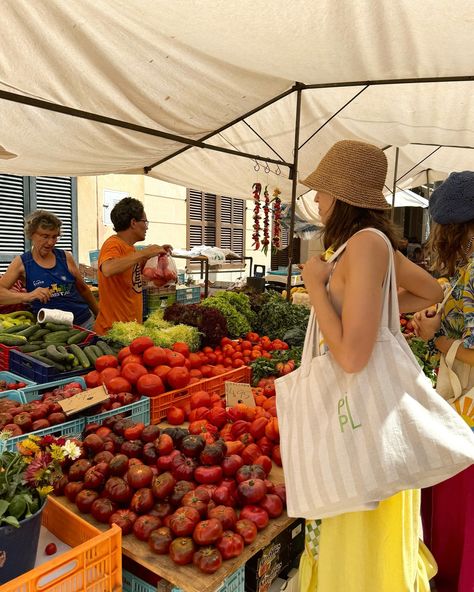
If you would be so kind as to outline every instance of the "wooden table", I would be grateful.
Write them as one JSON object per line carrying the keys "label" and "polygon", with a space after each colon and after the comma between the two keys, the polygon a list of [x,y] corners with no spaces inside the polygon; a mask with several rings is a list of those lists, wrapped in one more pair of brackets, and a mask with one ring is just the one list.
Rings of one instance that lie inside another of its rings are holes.
{"label": "wooden table", "polygon": [[[141,542],[132,535],[125,536],[122,540],[123,553],[135,562],[187,592],[212,592],[221,585],[226,578],[249,560],[257,552],[268,545],[274,538],[296,520],[293,518],[289,518],[286,513],[276,519],[271,519],[269,524],[264,530],[259,532],[253,544],[245,547],[243,553],[238,557],[232,560],[226,560],[218,571],[211,575],[204,574],[192,565],[180,566],[174,563],[168,555],[157,555],[152,552],[147,543]],[[282,469],[274,465],[270,474],[270,479],[275,483],[283,482],[283,473]],[[108,526],[100,523],[93,519],[91,515],[79,515],[102,531],[108,530]],[[64,497],[58,497],[59,501],[75,513],[79,514],[76,506]]]}

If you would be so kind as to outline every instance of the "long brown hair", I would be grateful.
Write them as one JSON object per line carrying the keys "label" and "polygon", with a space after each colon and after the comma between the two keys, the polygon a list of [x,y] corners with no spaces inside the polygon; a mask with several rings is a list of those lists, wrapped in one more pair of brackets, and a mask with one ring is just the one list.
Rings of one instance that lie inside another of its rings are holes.
{"label": "long brown hair", "polygon": [[335,250],[349,239],[353,235],[360,230],[370,227],[377,229],[384,233],[390,241],[394,249],[397,249],[400,241],[399,233],[385,211],[362,208],[351,205],[336,199],[330,216],[323,231],[323,242],[325,249],[332,248]]}
{"label": "long brown hair", "polygon": [[437,273],[451,277],[455,274],[456,268],[467,263],[468,257],[463,249],[467,240],[474,234],[474,220],[465,223],[451,224],[438,224],[433,221],[427,246],[431,262],[431,269]]}

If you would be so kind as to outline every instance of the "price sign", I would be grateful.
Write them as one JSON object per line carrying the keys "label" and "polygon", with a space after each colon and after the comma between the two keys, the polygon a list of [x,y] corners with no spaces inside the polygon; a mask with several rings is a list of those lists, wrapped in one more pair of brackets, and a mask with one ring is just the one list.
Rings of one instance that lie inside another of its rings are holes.
{"label": "price sign", "polygon": [[249,407],[255,407],[255,403],[252,391],[250,385],[248,384],[226,381],[225,384],[226,406],[231,407],[238,403],[243,403]]}
{"label": "price sign", "polygon": [[59,401],[59,404],[66,415],[72,415],[92,406],[102,403],[108,400],[109,396],[104,385],[81,392],[69,398]]}

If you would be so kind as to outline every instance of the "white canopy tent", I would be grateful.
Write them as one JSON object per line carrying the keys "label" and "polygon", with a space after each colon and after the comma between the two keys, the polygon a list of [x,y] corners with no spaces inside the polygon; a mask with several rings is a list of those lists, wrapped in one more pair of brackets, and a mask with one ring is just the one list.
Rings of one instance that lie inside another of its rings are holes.
{"label": "white canopy tent", "polygon": [[[0,0],[0,119],[1,172],[30,175],[86,175],[108,173],[145,173],[173,183],[247,199],[256,180],[281,189],[283,199],[293,201],[306,190],[287,177],[302,178],[313,170],[330,145],[342,138],[361,138],[385,149],[390,164],[387,180],[387,194],[396,185],[402,189],[443,178],[452,170],[474,169],[474,45],[472,0],[407,0],[375,2],[368,0],[212,0],[35,0]],[[255,162],[240,156],[255,156]]]}

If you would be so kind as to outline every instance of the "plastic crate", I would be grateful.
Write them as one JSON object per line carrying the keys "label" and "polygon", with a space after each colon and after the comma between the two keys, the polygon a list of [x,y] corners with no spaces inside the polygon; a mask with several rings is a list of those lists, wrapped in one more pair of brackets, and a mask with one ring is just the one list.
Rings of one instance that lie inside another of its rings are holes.
{"label": "plastic crate", "polygon": [[118,415],[123,415],[137,422],[142,422],[147,426],[150,422],[150,399],[147,397],[143,397],[135,402],[118,408],[101,413],[85,417],[86,424],[89,423],[97,423],[102,424],[105,419]]}
{"label": "plastic crate", "polygon": [[38,385],[33,384],[29,386],[22,389],[21,390],[24,396],[26,402],[30,402],[36,399],[40,396],[46,391],[53,390],[58,387],[63,386],[72,382],[79,382],[85,391],[87,387],[83,378],[79,376],[76,376],[53,381],[48,383],[45,383]]}
{"label": "plastic crate", "polygon": [[92,250],[94,251],[89,251],[89,258],[90,266],[97,268],[98,266],[98,260],[100,251],[98,250]]}
{"label": "plastic crate", "polygon": [[146,310],[148,315],[155,310],[160,309],[164,306],[169,306],[176,302],[176,290],[174,286],[166,288],[159,288],[155,287],[151,284],[148,284],[146,290]]}
{"label": "plastic crate", "polygon": [[[22,382],[26,384],[28,388],[35,385],[36,383],[35,381],[27,379],[14,373],[7,371],[0,371],[0,381],[15,382]],[[17,390],[23,390],[21,389],[14,389],[10,392],[14,392]],[[2,392],[7,392],[6,390]]]}
{"label": "plastic crate", "polygon": [[42,517],[42,524],[54,535],[72,548],[38,567],[1,586],[2,592],[82,592],[91,591],[110,592],[122,589],[121,550],[121,529],[114,524],[107,531],[102,532],[62,505],[50,495]]}
{"label": "plastic crate", "polygon": [[202,380],[182,389],[173,390],[154,397],[150,397],[151,411],[151,423],[158,423],[165,418],[168,410],[172,405],[182,406],[188,402],[193,393],[201,390],[205,390],[211,394],[215,393],[222,397],[225,393],[225,382],[229,381],[245,383],[249,383],[251,376],[251,369],[245,365],[220,375],[212,378]]}
{"label": "plastic crate", "polygon": [[156,592],[157,587],[150,584],[146,582],[137,576],[124,569],[122,571],[122,588],[123,592]]}
{"label": "plastic crate", "polygon": [[[59,372],[54,366],[50,366],[25,353],[18,351],[10,351],[10,369],[14,372],[22,377],[32,380],[39,384],[77,376],[89,372],[91,368],[86,369],[79,366],[72,370],[67,372]],[[86,344],[80,344],[81,349]]]}
{"label": "plastic crate", "polygon": [[75,438],[81,438],[85,425],[85,419],[82,417],[77,419],[69,421],[42,429],[17,436],[12,437],[7,440],[0,443],[0,454],[4,449],[13,451],[17,449],[16,445],[27,438],[31,435],[42,437],[47,435],[51,435],[56,437]]}
{"label": "plastic crate", "polygon": [[199,286],[190,286],[192,287],[180,288],[176,288],[176,302],[180,304],[192,304],[199,303],[201,298],[201,290]]}
{"label": "plastic crate", "polygon": [[[224,580],[224,582],[213,592],[245,592],[245,566],[242,566]],[[157,586],[153,586],[142,580],[142,579],[126,570],[123,570],[123,592],[156,592]],[[184,592],[182,589],[168,585],[167,589],[171,592]],[[158,590],[163,588],[159,586],[158,585]]]}

